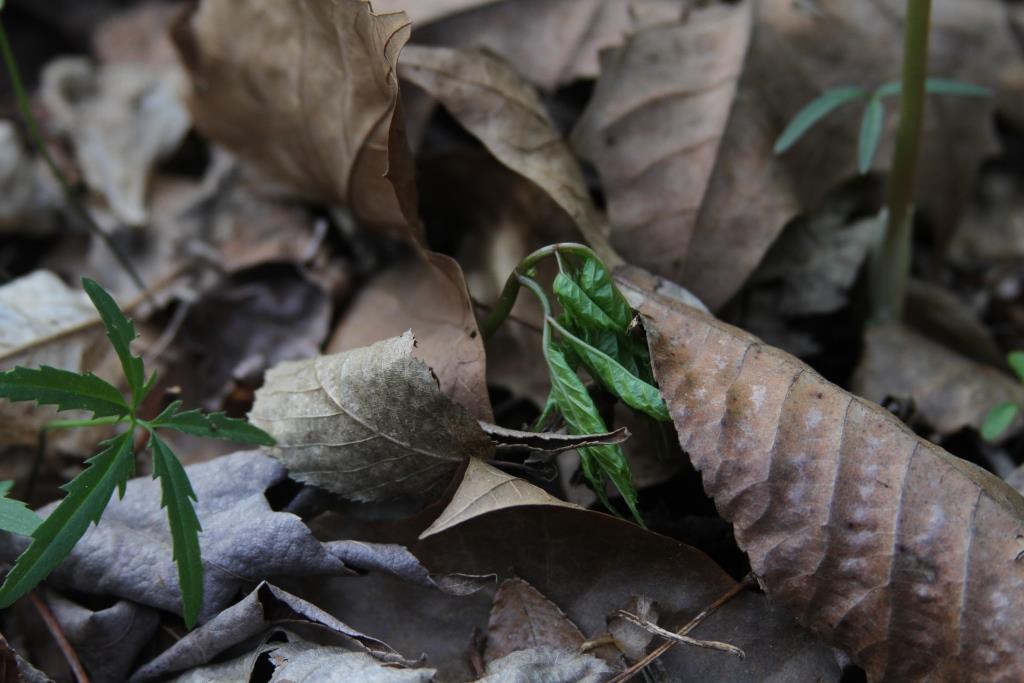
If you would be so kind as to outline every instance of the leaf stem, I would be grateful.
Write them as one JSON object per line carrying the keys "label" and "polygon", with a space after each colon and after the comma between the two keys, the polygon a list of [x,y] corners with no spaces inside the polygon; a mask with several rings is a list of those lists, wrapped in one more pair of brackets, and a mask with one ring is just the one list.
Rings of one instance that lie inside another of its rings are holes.
{"label": "leaf stem", "polygon": [[885,234],[882,243],[873,255],[870,276],[871,320],[875,323],[901,319],[903,311],[909,277],[914,185],[925,102],[931,0],[908,0],[905,24],[904,54],[900,101],[900,113],[888,184]]}
{"label": "leaf stem", "polygon": [[57,165],[50,153],[31,107],[27,93],[24,88],[16,62],[2,22],[0,22],[0,52],[13,88],[18,108],[23,118],[33,144],[58,182],[70,210],[81,220],[88,230],[101,240],[110,250],[119,264],[143,293],[147,290],[146,285],[127,257],[113,240],[111,236],[98,225],[87,211],[82,207],[69,182]]}

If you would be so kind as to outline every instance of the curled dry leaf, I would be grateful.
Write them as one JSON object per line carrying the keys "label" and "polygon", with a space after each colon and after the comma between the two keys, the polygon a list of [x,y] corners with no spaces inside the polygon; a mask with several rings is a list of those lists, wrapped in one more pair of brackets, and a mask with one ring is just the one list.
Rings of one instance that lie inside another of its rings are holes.
{"label": "curled dry leaf", "polygon": [[825,639],[845,649],[873,680],[1012,680],[1024,677],[1024,653],[1018,645],[1024,616],[1024,498],[994,476],[919,438],[881,407],[836,388],[798,360],[706,314],[650,292],[647,274],[632,268],[620,271],[618,281],[644,319],[655,372],[683,446],[698,469],[722,516],[733,523],[737,542],[749,555],[751,568],[770,596]]}
{"label": "curled dry leaf", "polygon": [[441,392],[427,365],[413,356],[414,337],[409,333],[344,353],[282,363],[268,371],[264,386],[258,390],[249,421],[273,435],[279,446],[271,450],[285,465],[294,479],[319,486],[356,501],[374,501],[404,498],[425,501],[440,490],[460,464],[468,458],[487,456],[493,447],[475,420],[461,407]]}
{"label": "curled dry leaf", "polygon": [[442,392],[461,405],[477,420],[493,421],[486,381],[486,359],[472,304],[460,266],[453,258],[433,252],[425,252],[384,271],[362,287],[346,311],[327,347],[329,353],[344,352],[401,334],[410,328],[417,341],[412,354],[424,361],[437,377]]}
{"label": "curled dry leaf", "polygon": [[625,426],[612,431],[601,434],[578,435],[563,433],[535,432],[512,429],[481,422],[480,427],[498,446],[524,447],[532,450],[556,453],[588,446],[619,444],[625,442],[631,435]]}
{"label": "curled dry leaf", "polygon": [[420,237],[412,163],[405,140],[395,71],[398,55],[409,34],[409,21],[403,13],[377,15],[366,0],[303,0],[288,3],[266,0],[240,3],[229,0],[205,0],[175,28],[174,40],[191,77],[188,105],[200,131],[305,197],[349,206],[363,225],[398,235]]}
{"label": "curled dry leaf", "polygon": [[528,681],[544,681],[544,683],[600,683],[607,681],[612,672],[607,664],[593,655],[560,649],[549,645],[542,645],[529,649],[516,651],[488,664],[484,676],[475,683],[524,683]]}
{"label": "curled dry leaf", "polygon": [[[912,399],[915,413],[940,434],[947,436],[969,426],[979,431],[989,411],[1000,404],[1007,402],[1024,405],[1024,389],[1019,382],[992,367],[971,360],[900,325],[869,328],[865,333],[863,354],[852,381],[852,388],[856,393],[876,402],[883,402],[887,397]],[[1023,423],[1018,415],[1006,437]]]}

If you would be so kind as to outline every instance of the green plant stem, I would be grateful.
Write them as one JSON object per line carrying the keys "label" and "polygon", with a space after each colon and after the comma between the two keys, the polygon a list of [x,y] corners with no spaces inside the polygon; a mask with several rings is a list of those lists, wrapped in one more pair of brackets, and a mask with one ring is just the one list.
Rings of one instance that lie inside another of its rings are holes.
{"label": "green plant stem", "polygon": [[127,257],[113,240],[110,235],[99,226],[81,205],[69,182],[60,170],[50,153],[32,110],[27,93],[23,86],[14,56],[2,22],[0,22],[0,51],[9,77],[11,81],[18,108],[23,118],[33,144],[58,182],[69,208],[81,220],[88,230],[100,239],[110,250],[119,264],[142,292],[147,291],[146,285]]}
{"label": "green plant stem", "polygon": [[552,255],[565,254],[572,254],[594,258],[600,260],[595,252],[587,246],[576,243],[556,243],[537,250],[528,255],[520,262],[509,276],[500,295],[497,303],[489,315],[479,324],[481,335],[485,341],[495,332],[509,315],[516,301],[522,281],[521,276],[525,275],[542,260]]}
{"label": "green plant stem", "polygon": [[35,490],[47,446],[48,433],[54,430],[116,424],[130,418],[124,415],[118,416],[106,416],[97,418],[74,420],[52,420],[43,425],[38,434],[36,451],[26,486],[25,493],[26,499],[31,500]]}
{"label": "green plant stem", "polygon": [[885,232],[881,246],[873,255],[870,274],[871,318],[876,323],[901,320],[909,277],[914,185],[925,102],[931,0],[908,0],[905,24],[904,56],[901,84],[900,113],[887,190],[887,207]]}

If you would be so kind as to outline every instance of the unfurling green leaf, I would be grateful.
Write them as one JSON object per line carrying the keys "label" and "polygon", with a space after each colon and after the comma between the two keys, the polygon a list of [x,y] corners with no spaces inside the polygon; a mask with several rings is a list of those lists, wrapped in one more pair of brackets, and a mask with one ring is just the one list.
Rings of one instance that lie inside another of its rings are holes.
{"label": "unfurling green leaf", "polygon": [[864,113],[861,126],[858,149],[858,169],[861,174],[865,174],[870,170],[881,139],[884,123],[884,107],[879,97],[873,96],[869,100]]}
{"label": "unfurling green leaf", "polygon": [[981,432],[982,437],[986,440],[994,440],[999,438],[1009,427],[1019,412],[1019,408],[1015,403],[1007,402],[999,405],[992,409],[986,416],[982,425]]}
{"label": "unfurling green leaf", "polygon": [[815,124],[841,105],[860,98],[866,97],[868,93],[864,89],[856,87],[842,87],[827,91],[804,107],[791,121],[775,143],[774,152],[780,154],[786,151],[796,142]]}
{"label": "unfurling green leaf", "polygon": [[195,625],[203,603],[203,573],[198,536],[201,527],[193,505],[196,497],[186,473],[179,460],[156,434],[151,432],[150,439],[154,467],[153,476],[160,479],[162,495],[161,506],[166,508],[173,544],[173,557],[178,566],[179,582],[182,599],[183,614],[186,625],[190,629]]}
{"label": "unfurling green leaf", "polygon": [[624,330],[625,326],[620,324],[614,320],[592,300],[578,284],[565,274],[560,272],[555,277],[552,287],[560,305],[581,325],[613,332]]}
{"label": "unfurling green leaf", "polygon": [[633,312],[625,298],[618,289],[606,267],[595,258],[586,258],[577,276],[576,282],[586,295],[610,318],[616,323],[618,331],[624,332],[632,322]]}
{"label": "unfurling green leaf", "polygon": [[98,417],[127,415],[132,411],[118,389],[104,380],[92,374],[80,374],[47,366],[36,369],[18,367],[0,374],[0,397],[13,401],[34,401],[42,405],[56,405],[58,410],[88,410]]}
{"label": "unfurling green leaf", "polygon": [[643,412],[660,421],[668,421],[670,417],[660,392],[657,388],[641,380],[630,372],[614,359],[580,339],[552,318],[547,321],[556,330],[581,359],[585,367],[611,392],[632,408]]}
{"label": "unfurling green leaf", "polygon": [[32,534],[33,541],[19,557],[0,588],[0,607],[7,607],[34,587],[62,562],[93,521],[98,522],[115,489],[124,486],[130,476],[133,465],[133,431],[128,431],[106,442],[104,450],[87,461],[89,467],[63,487],[68,494]]}
{"label": "unfurling green leaf", "polygon": [[1007,356],[1007,361],[1019,379],[1024,383],[1024,351],[1019,350],[1010,352]]}
{"label": "unfurling green leaf", "polygon": [[132,407],[138,407],[147,389],[142,359],[132,354],[130,344],[137,336],[134,326],[121,310],[111,295],[96,282],[88,278],[83,278],[83,287],[99,313],[106,329],[107,335],[119,358],[132,394]]}
{"label": "unfurling green leaf", "polygon": [[193,435],[227,440],[243,443],[271,446],[275,445],[275,440],[266,432],[242,419],[229,418],[222,412],[205,414],[197,410],[191,410],[179,413],[174,413],[181,402],[175,402],[151,423],[152,428],[166,428]]}
{"label": "unfurling green leaf", "polygon": [[6,531],[25,536],[30,536],[43,520],[34,512],[28,508],[24,502],[8,498],[7,495],[13,485],[13,481],[2,481],[0,485],[0,530]]}

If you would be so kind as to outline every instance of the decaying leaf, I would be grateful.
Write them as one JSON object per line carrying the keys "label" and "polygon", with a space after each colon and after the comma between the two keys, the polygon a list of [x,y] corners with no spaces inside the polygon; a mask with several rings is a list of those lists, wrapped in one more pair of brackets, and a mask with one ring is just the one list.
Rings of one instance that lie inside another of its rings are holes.
{"label": "decaying leaf", "polygon": [[408,333],[351,351],[308,360],[281,363],[267,373],[265,385],[259,390],[249,419],[275,437],[279,446],[272,451],[285,464],[293,478],[325,488],[353,500],[366,501],[406,498],[423,501],[436,493],[466,458],[486,456],[493,447],[471,415],[441,392],[428,367],[413,355],[414,337]]}
{"label": "decaying leaf", "polygon": [[1024,676],[1024,651],[1018,646],[1024,612],[1024,498],[994,476],[917,437],[881,407],[836,388],[798,360],[710,316],[650,292],[647,273],[626,268],[618,280],[644,319],[656,377],[667,401],[683,448],[703,475],[705,490],[714,498],[720,514],[733,523],[736,539],[769,596],[826,639],[847,651],[872,680],[1015,679]]}
{"label": "decaying leaf", "polygon": [[448,505],[427,529],[422,532],[421,538],[440,533],[482,514],[509,507],[532,505],[578,507],[551,496],[541,489],[521,479],[505,473],[476,458],[470,460],[462,481]]}
{"label": "decaying leaf", "polygon": [[349,651],[338,647],[327,647],[301,641],[265,648],[266,655],[275,669],[268,683],[314,683],[321,680],[358,681],[369,683],[429,683],[434,680],[435,670],[423,668],[405,669],[386,667],[365,653]]}
{"label": "decaying leaf", "polygon": [[366,0],[303,1],[284,4],[271,0],[241,3],[226,0],[205,0],[175,30],[175,42],[192,79],[187,103],[200,131],[300,194],[316,200],[349,206],[362,224],[397,235],[419,237],[413,170],[398,109],[397,55],[409,36],[409,21],[403,13],[376,15]]}
{"label": "decaying leaf", "polygon": [[562,649],[549,645],[541,645],[530,649],[516,651],[488,664],[484,677],[478,679],[477,683],[526,683],[530,681],[543,681],[547,683],[600,683],[607,680],[612,671],[607,664],[593,655]]}
{"label": "decaying leaf", "polygon": [[163,68],[128,62],[95,67],[82,58],[66,58],[51,62],[43,74],[42,97],[59,131],[70,138],[86,181],[103,198],[116,219],[124,224],[138,226],[148,222],[147,191],[153,167],[178,147],[191,125],[190,119],[177,94],[183,79],[181,72],[171,65]]}
{"label": "decaying leaf", "polygon": [[627,428],[621,427],[610,432],[600,434],[578,435],[571,434],[527,431],[512,429],[481,422],[480,426],[489,437],[499,446],[518,447],[553,453],[589,446],[619,444],[627,440],[631,435]]}
{"label": "decaying leaf", "polygon": [[578,651],[586,640],[577,626],[554,604],[527,582],[517,578],[505,579],[496,592],[488,626],[484,660],[489,664],[513,652],[546,646],[568,651]]}
{"label": "decaying leaf", "polygon": [[378,275],[361,289],[347,309],[327,347],[327,353],[344,352],[401,334],[410,328],[417,341],[413,353],[427,364],[437,378],[443,393],[462,406],[477,420],[493,421],[486,383],[486,361],[484,349],[461,268],[455,260],[438,253],[429,252],[402,262]]}
{"label": "decaying leaf", "polygon": [[[851,383],[852,391],[878,403],[890,398],[912,398],[915,413],[940,435],[948,436],[968,426],[980,430],[987,414],[997,405],[1007,402],[1024,405],[1024,387],[1016,380],[990,366],[973,361],[900,325],[868,328],[864,338],[864,351]],[[1022,420],[1018,415],[1013,424],[1013,430],[1020,427]]]}
{"label": "decaying leaf", "polygon": [[[622,617],[621,610],[609,618],[608,625],[609,634],[615,639],[616,646],[622,651],[629,661],[635,661],[643,657],[654,636],[650,631]],[[652,600],[646,596],[632,596],[624,610],[649,622],[658,623],[659,619],[659,610]]]}
{"label": "decaying leaf", "polygon": [[317,607],[266,582],[262,582],[244,598],[219,614],[206,624],[181,639],[157,657],[136,671],[130,680],[134,683],[159,679],[173,673],[205,664],[234,645],[244,642],[281,624],[294,623],[314,624],[340,635],[384,660],[397,661],[402,660],[387,644],[365,635],[341,622]]}

